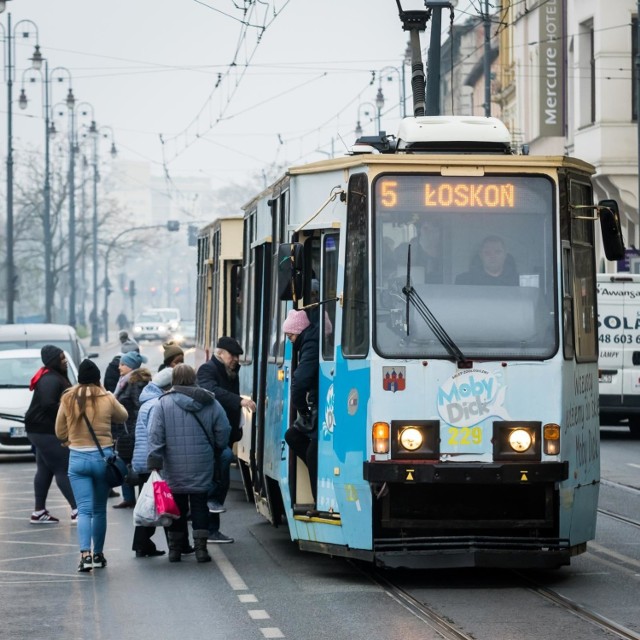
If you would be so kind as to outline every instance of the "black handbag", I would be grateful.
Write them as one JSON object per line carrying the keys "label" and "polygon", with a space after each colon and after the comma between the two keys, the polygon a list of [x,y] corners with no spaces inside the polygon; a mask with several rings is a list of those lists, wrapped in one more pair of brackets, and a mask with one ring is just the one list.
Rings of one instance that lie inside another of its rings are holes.
{"label": "black handbag", "polygon": [[82,411],[82,415],[97,447],[106,464],[105,477],[108,486],[112,488],[120,486],[125,482],[127,474],[127,466],[123,460],[117,455],[106,456],[98,440],[94,430],[86,414]]}
{"label": "black handbag", "polygon": [[135,444],[135,438],[134,434],[130,432],[125,423],[124,430],[116,439],[115,448],[119,456],[127,463],[132,461]]}

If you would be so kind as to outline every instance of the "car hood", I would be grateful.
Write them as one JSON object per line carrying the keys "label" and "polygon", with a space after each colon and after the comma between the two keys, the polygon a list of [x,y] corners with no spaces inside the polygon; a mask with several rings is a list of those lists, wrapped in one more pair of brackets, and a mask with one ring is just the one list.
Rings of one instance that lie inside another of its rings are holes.
{"label": "car hood", "polygon": [[0,414],[7,414],[20,416],[24,416],[31,402],[32,392],[27,388],[0,389]]}

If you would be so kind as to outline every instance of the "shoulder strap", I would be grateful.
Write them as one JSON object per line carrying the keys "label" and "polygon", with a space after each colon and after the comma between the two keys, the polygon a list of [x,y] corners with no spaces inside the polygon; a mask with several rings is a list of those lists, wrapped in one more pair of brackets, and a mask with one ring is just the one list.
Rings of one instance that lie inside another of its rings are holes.
{"label": "shoulder strap", "polygon": [[102,448],[98,440],[94,430],[84,410],[81,415],[82,415],[96,445],[102,457],[106,458]]}
{"label": "shoulder strap", "polygon": [[215,447],[214,444],[211,439],[198,415],[195,412],[191,415],[193,415],[198,423],[204,434],[212,449],[215,451]]}
{"label": "shoulder strap", "polygon": [[[215,446],[211,439],[198,415],[194,412],[190,412],[183,409],[184,412],[194,417],[198,423],[211,447],[215,451]],[[176,392],[171,390],[164,394],[165,396]]]}

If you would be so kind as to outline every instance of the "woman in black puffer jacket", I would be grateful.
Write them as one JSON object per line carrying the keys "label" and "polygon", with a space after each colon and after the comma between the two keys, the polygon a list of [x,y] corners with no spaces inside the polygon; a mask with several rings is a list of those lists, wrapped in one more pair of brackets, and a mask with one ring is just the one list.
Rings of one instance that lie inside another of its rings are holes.
{"label": "woman in black puffer jacket", "polygon": [[[145,386],[149,383],[152,377],[151,372],[141,366],[148,359],[135,350],[122,355],[119,366],[121,376],[116,387],[114,394],[117,400],[126,408],[128,415],[126,423],[112,424],[112,433],[118,454],[126,463],[130,463],[132,459],[135,441],[135,430],[138,412],[140,407],[140,395]],[[132,508],[135,504],[135,491],[133,487],[125,483],[122,488],[123,502],[113,506],[113,508]]]}

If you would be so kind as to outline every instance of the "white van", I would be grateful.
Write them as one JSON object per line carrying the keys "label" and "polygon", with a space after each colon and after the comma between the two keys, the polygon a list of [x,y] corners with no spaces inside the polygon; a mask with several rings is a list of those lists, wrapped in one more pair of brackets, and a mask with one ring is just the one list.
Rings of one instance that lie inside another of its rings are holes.
{"label": "white van", "polygon": [[600,420],[602,425],[614,425],[626,419],[633,436],[640,437],[640,275],[618,273],[618,274],[597,274],[597,297],[599,344],[599,380]]}

